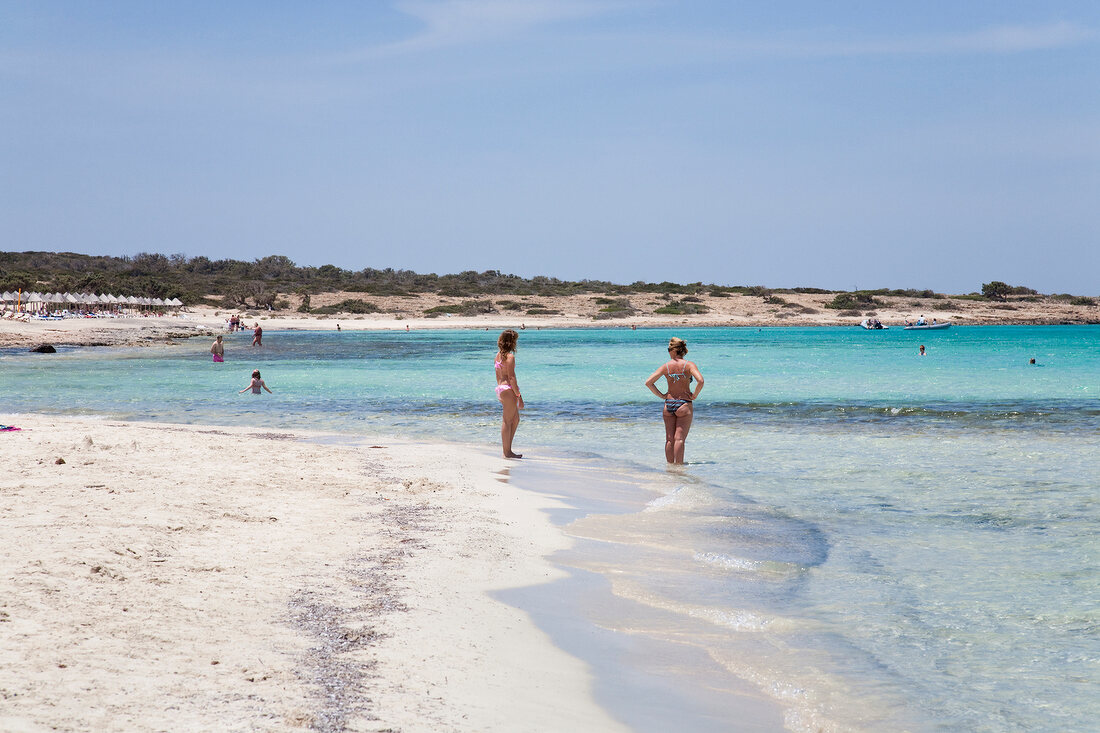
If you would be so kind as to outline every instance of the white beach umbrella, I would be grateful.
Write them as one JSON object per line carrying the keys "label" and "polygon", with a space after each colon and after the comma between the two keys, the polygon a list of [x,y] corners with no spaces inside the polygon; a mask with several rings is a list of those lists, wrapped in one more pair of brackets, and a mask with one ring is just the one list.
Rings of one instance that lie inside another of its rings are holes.
{"label": "white beach umbrella", "polygon": [[160,306],[162,306],[166,303],[160,298],[154,298],[152,302],[153,305]]}
{"label": "white beach umbrella", "polygon": [[134,296],[129,296],[126,298],[126,302],[131,305],[136,305],[140,303],[140,301]]}
{"label": "white beach umbrella", "polygon": [[5,291],[0,296],[0,302],[7,302],[13,300],[12,293]]}
{"label": "white beach umbrella", "polygon": [[79,302],[79,301],[73,294],[69,293],[65,293],[63,297],[64,297],[64,301],[71,304],[75,304]]}
{"label": "white beach umbrella", "polygon": [[183,305],[182,301],[177,298],[174,298],[167,302],[170,305],[174,307],[182,307]]}

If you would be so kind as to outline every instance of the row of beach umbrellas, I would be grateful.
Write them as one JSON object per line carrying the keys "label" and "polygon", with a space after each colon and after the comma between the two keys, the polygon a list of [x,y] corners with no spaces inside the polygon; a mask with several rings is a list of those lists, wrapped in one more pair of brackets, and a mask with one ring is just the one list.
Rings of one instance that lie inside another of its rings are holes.
{"label": "row of beach umbrellas", "polygon": [[3,292],[0,296],[0,302],[35,304],[58,304],[82,306],[86,305],[95,306],[102,305],[128,307],[132,306],[143,307],[180,307],[184,304],[177,297],[167,300],[156,298],[87,293],[82,294],[64,293],[40,293],[36,292],[24,293]]}

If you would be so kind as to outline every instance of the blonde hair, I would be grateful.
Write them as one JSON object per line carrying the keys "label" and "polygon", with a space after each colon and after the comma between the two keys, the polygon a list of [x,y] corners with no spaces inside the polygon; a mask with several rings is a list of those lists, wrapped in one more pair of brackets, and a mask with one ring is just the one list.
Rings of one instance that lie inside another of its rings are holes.
{"label": "blonde hair", "polygon": [[675,353],[675,355],[682,358],[684,356],[688,353],[688,349],[685,340],[676,337],[672,337],[669,341],[668,350]]}
{"label": "blonde hair", "polygon": [[517,347],[518,334],[515,330],[507,329],[501,333],[498,339],[498,349],[501,354],[507,354],[515,351]]}

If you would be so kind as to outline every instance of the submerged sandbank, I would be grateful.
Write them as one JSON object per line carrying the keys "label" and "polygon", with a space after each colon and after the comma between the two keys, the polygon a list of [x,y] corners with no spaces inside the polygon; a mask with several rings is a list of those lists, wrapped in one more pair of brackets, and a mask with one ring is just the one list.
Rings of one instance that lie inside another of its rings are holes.
{"label": "submerged sandbank", "polygon": [[544,558],[568,541],[545,517],[554,500],[508,487],[504,461],[481,451],[456,445],[353,441],[311,434],[250,428],[206,427],[6,415],[1,421],[24,430],[0,434],[3,460],[0,567],[5,586],[0,612],[5,641],[0,650],[0,727],[6,730],[203,730],[224,729],[610,731],[626,729],[593,701],[591,672],[584,663],[554,646],[526,613],[491,597],[490,591],[550,582],[564,575]]}

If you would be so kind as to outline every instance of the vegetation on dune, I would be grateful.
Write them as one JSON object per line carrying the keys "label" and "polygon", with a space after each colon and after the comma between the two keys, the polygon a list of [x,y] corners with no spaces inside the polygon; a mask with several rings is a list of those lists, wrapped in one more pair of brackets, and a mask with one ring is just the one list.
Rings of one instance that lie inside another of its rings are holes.
{"label": "vegetation on dune", "polygon": [[1032,296],[1037,295],[1037,291],[1024,286],[1011,286],[1001,281],[993,281],[982,284],[982,296],[990,300],[1005,301],[1009,295],[1026,296]]}
{"label": "vegetation on dune", "polygon": [[428,318],[449,314],[468,316],[473,316],[488,313],[493,313],[497,312],[491,301],[487,300],[468,300],[460,303],[444,304],[426,309],[424,313]]}
{"label": "vegetation on dune", "polygon": [[379,307],[373,303],[359,299],[346,299],[337,304],[315,308],[309,311],[316,314],[334,314],[339,313],[360,314],[377,313],[381,311]]}
{"label": "vegetation on dune", "polygon": [[593,317],[596,320],[600,320],[629,317],[635,314],[636,310],[627,298],[618,298],[614,299],[604,298],[595,298],[596,303],[603,306]]}
{"label": "vegetation on dune", "polygon": [[700,303],[688,302],[685,300],[673,300],[667,304],[654,310],[655,314],[679,315],[694,314],[702,314],[708,312],[708,308],[704,305]]}
{"label": "vegetation on dune", "polygon": [[875,300],[874,294],[870,291],[839,292],[830,302],[824,305],[825,308],[843,311],[857,311],[877,307],[884,305],[879,301]]}
{"label": "vegetation on dune", "polygon": [[[762,297],[768,305],[811,312],[781,296],[791,294],[833,295],[824,307],[838,311],[863,311],[888,305],[878,298],[891,297],[942,301],[920,307],[951,307],[945,295],[926,289],[880,289],[845,292],[809,287],[779,288],[674,282],[618,284],[599,280],[566,281],[542,276],[527,278],[491,270],[441,275],[391,269],[346,270],[330,264],[313,267],[298,266],[285,256],[274,255],[250,261],[142,253],[129,257],[117,257],[31,251],[27,252],[0,252],[0,291],[89,292],[178,299],[189,305],[203,304],[242,309],[280,309],[294,307],[282,297],[291,293],[302,300],[297,310],[306,313],[371,313],[383,310],[365,297],[410,297],[431,294],[458,299],[459,303],[431,309],[425,315],[492,313],[498,309],[538,315],[558,314],[555,310],[528,298],[592,295],[596,318],[615,318],[636,313],[627,296],[641,294],[649,305],[665,300],[654,313],[678,315],[708,312],[702,298]],[[956,299],[1001,302],[1044,299],[1079,306],[1096,306],[1095,298],[1065,294],[1042,296],[1030,288],[994,281],[982,284],[981,292],[952,296]],[[328,292],[357,293],[364,297],[346,299],[336,305],[311,308],[311,296]]]}

